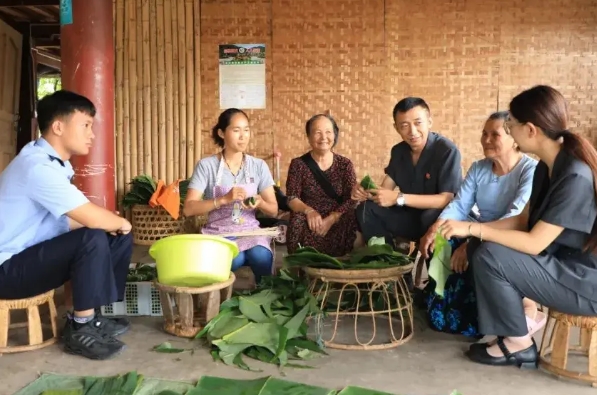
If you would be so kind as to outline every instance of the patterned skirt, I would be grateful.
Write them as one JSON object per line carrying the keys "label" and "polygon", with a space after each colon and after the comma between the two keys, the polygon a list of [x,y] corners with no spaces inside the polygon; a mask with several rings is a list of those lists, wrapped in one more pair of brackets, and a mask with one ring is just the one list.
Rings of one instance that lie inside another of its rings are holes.
{"label": "patterned skirt", "polygon": [[[463,273],[454,273],[450,275],[446,281],[443,298],[435,293],[435,281],[430,278],[427,286],[425,287],[424,292],[427,309],[427,319],[429,324],[432,329],[440,332],[463,335],[472,338],[479,339],[484,336],[479,332],[477,308],[473,275],[470,265],[468,270]],[[458,240],[449,240],[453,251],[460,245],[462,241]]]}

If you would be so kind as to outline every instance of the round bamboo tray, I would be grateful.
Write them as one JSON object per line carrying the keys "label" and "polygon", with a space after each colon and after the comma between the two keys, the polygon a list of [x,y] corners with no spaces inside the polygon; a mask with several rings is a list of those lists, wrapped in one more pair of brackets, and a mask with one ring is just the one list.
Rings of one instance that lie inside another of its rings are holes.
{"label": "round bamboo tray", "polygon": [[151,245],[162,238],[183,233],[185,220],[182,216],[176,220],[171,217],[170,214],[161,207],[152,207],[148,205],[134,205],[132,208],[132,230],[134,243],[138,245]]}
{"label": "round bamboo tray", "polygon": [[323,281],[329,281],[339,283],[349,283],[362,281],[366,282],[372,278],[378,279],[378,281],[391,280],[411,272],[415,264],[411,263],[406,265],[379,269],[363,269],[357,270],[335,269],[329,269],[305,267],[302,268],[308,276],[319,278]]}

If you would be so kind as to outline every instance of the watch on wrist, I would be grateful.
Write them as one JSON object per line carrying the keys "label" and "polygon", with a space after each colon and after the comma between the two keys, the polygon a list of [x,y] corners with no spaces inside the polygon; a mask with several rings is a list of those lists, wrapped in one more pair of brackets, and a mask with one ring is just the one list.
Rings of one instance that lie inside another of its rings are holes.
{"label": "watch on wrist", "polygon": [[399,192],[397,200],[396,199],[396,204],[401,207],[404,206],[405,202],[404,194],[401,192]]}

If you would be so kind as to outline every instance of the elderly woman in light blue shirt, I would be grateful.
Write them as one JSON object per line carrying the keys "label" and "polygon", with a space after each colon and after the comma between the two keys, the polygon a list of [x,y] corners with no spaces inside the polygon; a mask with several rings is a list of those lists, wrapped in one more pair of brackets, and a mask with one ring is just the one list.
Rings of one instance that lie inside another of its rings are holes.
{"label": "elderly woman in light blue shirt", "polygon": [[[524,208],[530,196],[534,171],[537,164],[536,160],[520,152],[505,126],[508,116],[508,112],[497,112],[490,115],[482,131],[481,142],[485,158],[475,162],[471,166],[459,191],[450,204],[443,210],[435,224],[431,226],[425,236],[421,239],[420,251],[426,259],[433,248],[433,241],[439,225],[446,220],[489,222],[519,214]],[[448,310],[462,311],[457,317],[444,317],[436,311],[430,319],[432,326],[441,331],[443,327],[453,327],[448,332],[477,335],[476,330],[469,326],[476,326],[476,311],[473,317],[465,318],[467,308],[462,306],[449,306]],[[478,239],[470,238],[466,240],[452,240],[451,244],[455,247],[451,260],[451,268],[461,282],[469,282],[470,276],[464,275],[468,268],[468,261],[480,243]],[[448,278],[445,292],[451,293],[455,292],[462,293],[465,288],[472,291],[472,283],[467,286],[456,285],[448,287],[450,280],[456,284],[457,280]],[[536,308],[532,301],[525,301],[531,321],[537,317]],[[459,299],[456,295],[450,294],[444,299],[452,301]],[[430,309],[447,309],[444,305],[439,308],[428,303]],[[463,297],[470,302],[471,298]],[[448,322],[452,319],[459,322]]]}

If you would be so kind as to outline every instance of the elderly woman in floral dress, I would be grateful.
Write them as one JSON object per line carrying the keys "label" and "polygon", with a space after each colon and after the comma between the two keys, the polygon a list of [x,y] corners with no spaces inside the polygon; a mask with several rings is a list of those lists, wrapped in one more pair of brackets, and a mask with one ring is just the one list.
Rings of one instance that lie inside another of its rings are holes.
{"label": "elderly woman in floral dress", "polygon": [[357,230],[355,212],[357,202],[351,199],[351,191],[356,182],[356,175],[352,162],[347,158],[331,151],[338,142],[339,129],[334,119],[327,114],[317,114],[306,122],[306,134],[312,149],[301,157],[293,159],[290,164],[286,186],[286,192],[291,213],[287,237],[288,252],[293,253],[300,246],[310,246],[325,254],[338,257],[350,253],[355,243]]}

